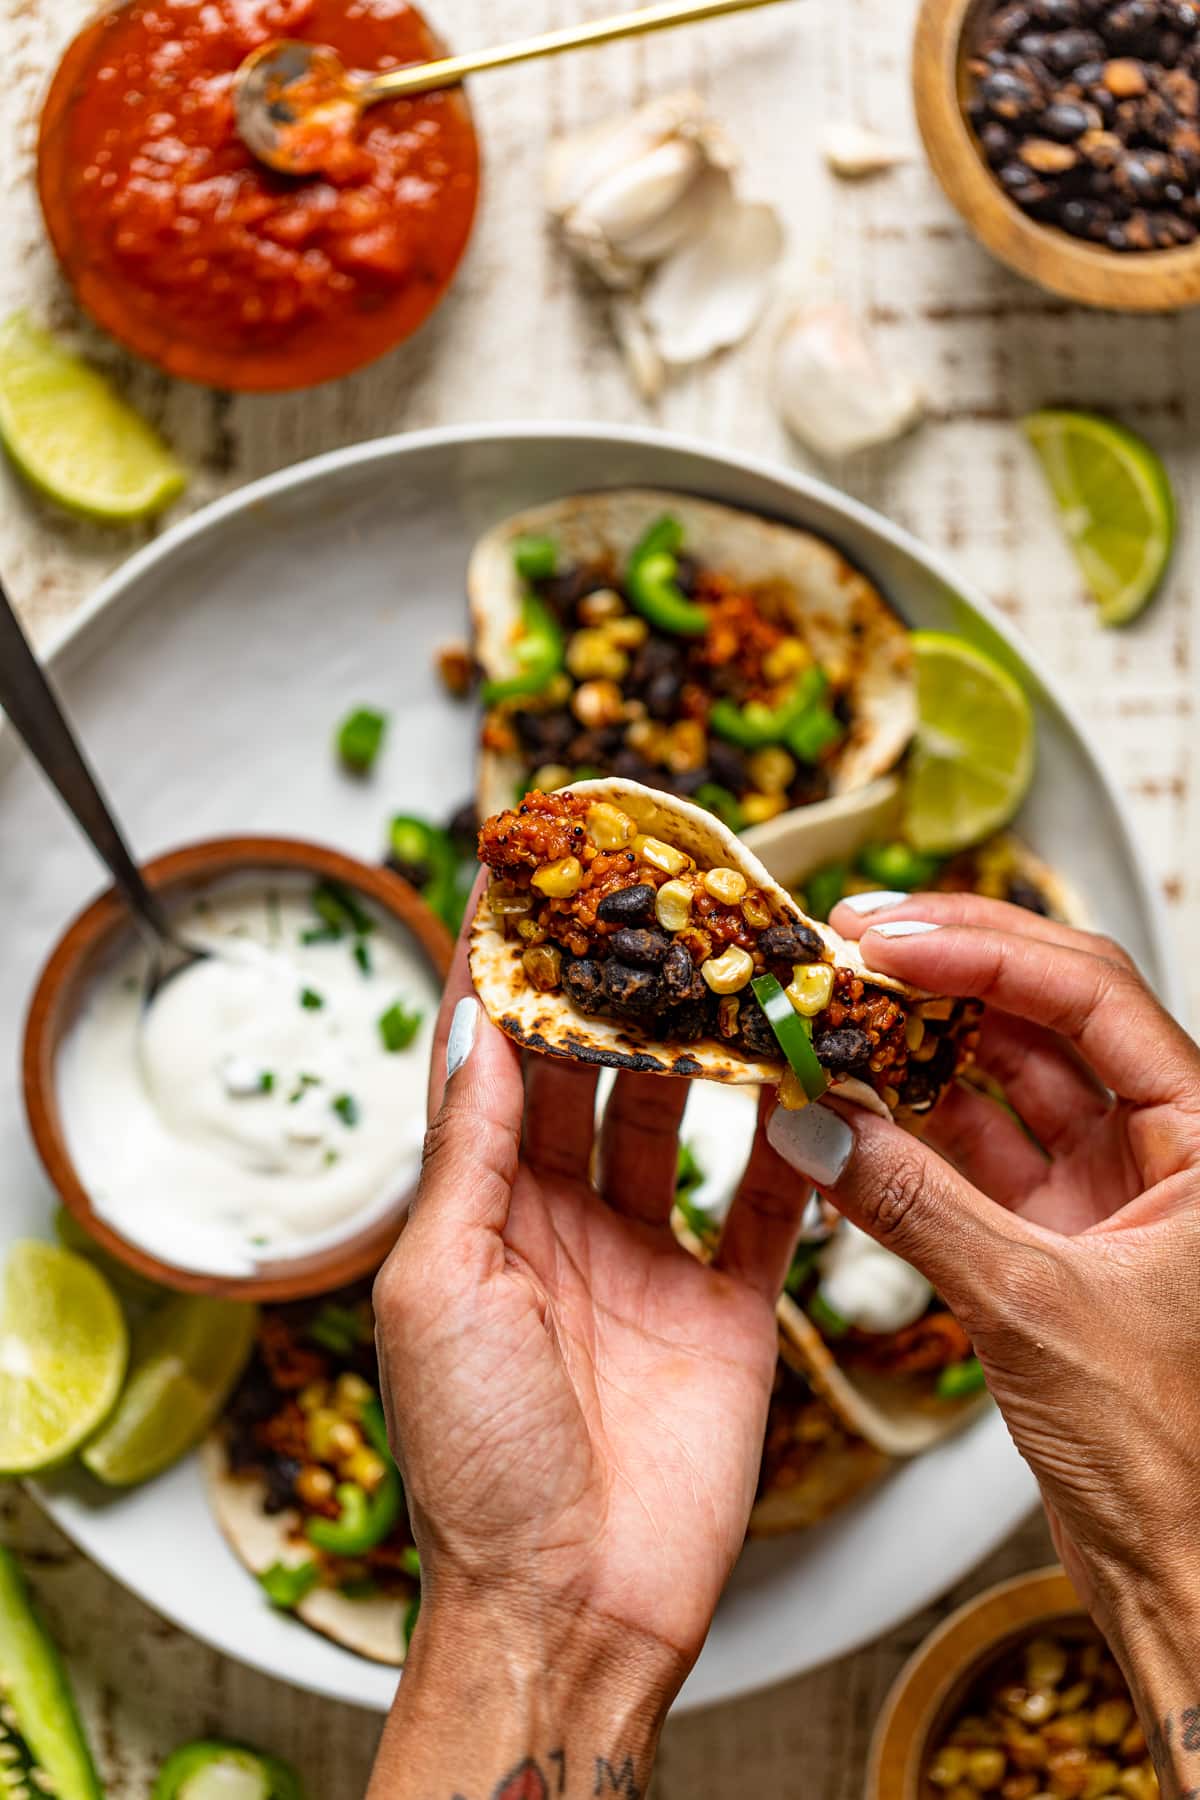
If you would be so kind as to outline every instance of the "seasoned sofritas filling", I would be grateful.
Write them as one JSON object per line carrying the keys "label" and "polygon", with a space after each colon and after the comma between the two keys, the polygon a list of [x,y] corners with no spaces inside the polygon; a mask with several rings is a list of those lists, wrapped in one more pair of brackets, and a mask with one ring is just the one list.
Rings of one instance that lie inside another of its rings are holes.
{"label": "seasoned sofritas filling", "polygon": [[855,643],[851,630],[842,667],[820,664],[770,584],[751,585],[698,565],[681,550],[683,531],[669,516],[652,526],[623,569],[613,561],[564,568],[552,539],[518,539],[514,554],[525,594],[521,633],[513,650],[521,673],[484,686],[484,747],[522,762],[526,786],[552,790],[597,775],[613,774],[694,799],[736,830],[828,796],[831,770],[851,723],[848,699]]}
{"label": "seasoned sofritas filling", "polygon": [[[486,821],[480,833],[479,857],[493,872],[487,902],[497,924],[522,943],[523,974],[538,992],[564,994],[580,1013],[630,1019],[671,1045],[716,1038],[749,1060],[789,1061],[781,1098],[799,1105],[814,1094],[802,1079],[805,1057],[829,1075],[854,1076],[872,1085],[889,1106],[927,1111],[964,1062],[972,1041],[973,1011],[970,1003],[948,1000],[911,1003],[834,966],[824,940],[810,925],[779,912],[775,902],[732,867],[706,868],[668,842],[640,833],[636,822],[618,807],[569,791],[548,794],[534,791],[518,807]],[[771,977],[787,1000],[781,1028],[768,1017],[754,984]]]}

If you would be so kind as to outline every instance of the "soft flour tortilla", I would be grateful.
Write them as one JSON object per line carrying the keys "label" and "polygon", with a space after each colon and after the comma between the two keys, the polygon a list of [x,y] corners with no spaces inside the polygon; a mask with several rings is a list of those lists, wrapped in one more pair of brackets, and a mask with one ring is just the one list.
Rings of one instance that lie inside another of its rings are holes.
{"label": "soft flour tortilla", "polygon": [[[783,1057],[769,1061],[742,1059],[721,1040],[711,1038],[672,1048],[633,1020],[587,1016],[575,1010],[565,994],[541,994],[527,981],[521,962],[523,944],[503,936],[482,894],[470,936],[470,968],[475,987],[492,1021],[523,1048],[580,1062],[640,1072],[709,1079],[733,1085],[779,1085],[787,1065]],[[641,832],[659,838],[693,857],[701,868],[732,867],[763,892],[781,923],[803,923],[816,932],[831,951],[837,966],[906,999],[928,998],[894,978],[868,971],[857,945],[842,939],[827,926],[812,922],[737,837],[714,816],[691,803],[616,777],[572,785],[572,793],[615,805],[634,818]],[[874,1090],[857,1078],[834,1076],[831,1090],[888,1117],[887,1108]]]}
{"label": "soft flour tortilla", "polygon": [[[308,1560],[302,1541],[296,1537],[299,1515],[292,1510],[271,1516],[265,1511],[266,1485],[255,1479],[231,1474],[219,1427],[202,1446],[202,1464],[209,1496],[218,1524],[237,1558],[257,1577],[277,1563],[292,1565]],[[403,1666],[405,1651],[404,1636],[405,1600],[399,1597],[371,1596],[355,1599],[333,1589],[316,1587],[294,1608],[296,1616],[314,1630],[370,1661],[396,1667]]]}
{"label": "soft flour tortilla", "polygon": [[777,1537],[809,1529],[833,1517],[889,1471],[889,1457],[857,1436],[836,1447],[824,1447],[816,1454],[798,1482],[769,1488],[756,1503],[749,1524],[748,1536],[752,1539]]}
{"label": "soft flour tortilla", "polygon": [[[467,581],[477,659],[489,679],[502,679],[514,673],[512,648],[520,629],[523,585],[514,568],[513,545],[523,535],[548,535],[558,543],[564,566],[609,565],[617,577],[651,524],[668,512],[681,522],[686,554],[702,566],[752,586],[764,611],[802,631],[819,664],[846,679],[851,724],[831,766],[834,794],[857,790],[897,765],[915,731],[916,709],[912,656],[907,630],[873,585],[828,542],[809,533],[715,503],[663,491],[621,489],[566,498],[510,518],[480,540],[471,558]],[[510,806],[524,766],[519,759],[484,749],[480,761],[478,801],[484,817]]]}

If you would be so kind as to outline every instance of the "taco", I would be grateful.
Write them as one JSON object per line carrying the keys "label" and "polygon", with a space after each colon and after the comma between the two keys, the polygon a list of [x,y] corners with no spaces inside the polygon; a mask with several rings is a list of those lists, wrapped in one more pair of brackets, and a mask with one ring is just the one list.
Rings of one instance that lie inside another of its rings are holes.
{"label": "taco", "polygon": [[890,1459],[859,1435],[850,1419],[812,1388],[810,1379],[781,1356],[778,1362],[769,1414],[758,1491],[747,1534],[753,1539],[773,1537],[808,1529],[830,1518],[888,1472]]}
{"label": "taco", "polygon": [[782,1340],[807,1368],[816,1387],[880,1453],[899,1458],[919,1454],[962,1426],[988,1400],[983,1373],[965,1330],[920,1273],[847,1221],[840,1221],[827,1244],[800,1248],[777,1310]]}
{"label": "taco", "polygon": [[809,533],[711,502],[645,489],[570,497],[509,519],[482,538],[470,561],[468,588],[485,711],[479,786],[480,816],[500,810],[528,788],[555,789],[586,776],[616,775],[696,799],[737,829],[862,786],[899,763],[914,732],[915,692],[909,634],[873,584],[829,543]]}
{"label": "taco", "polygon": [[493,872],[471,928],[471,976],[490,1017],[511,1039],[528,1049],[581,1062],[658,1074],[777,1086],[784,1104],[803,1105],[827,1090],[911,1122],[929,1112],[973,1054],[980,1009],[975,1002],[927,996],[865,967],[858,947],[808,918],[729,829],[696,805],[614,778],[550,794],[531,792],[519,807],[485,821],[480,833],[480,858]]}
{"label": "taco", "polygon": [[400,1666],[420,1598],[419,1570],[399,1477],[388,1448],[381,1412],[370,1300],[354,1291],[331,1299],[263,1309],[255,1353],[222,1418],[205,1445],[203,1460],[210,1498],[221,1529],[238,1558],[258,1577],[271,1604],[294,1612],[304,1623],[368,1660]]}

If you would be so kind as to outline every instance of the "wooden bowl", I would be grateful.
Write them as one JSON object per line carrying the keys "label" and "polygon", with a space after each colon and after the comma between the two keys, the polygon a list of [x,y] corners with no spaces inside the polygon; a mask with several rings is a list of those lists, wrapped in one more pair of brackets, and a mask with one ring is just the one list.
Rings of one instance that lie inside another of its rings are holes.
{"label": "wooden bowl", "polygon": [[[23,1044],[23,1080],[26,1111],[35,1146],[49,1177],[69,1212],[99,1245],[143,1276],[177,1290],[248,1301],[285,1301],[331,1290],[372,1273],[382,1263],[396,1236],[408,1195],[397,1195],[395,1206],[367,1227],[312,1254],[265,1262],[245,1277],[211,1275],[168,1264],[127,1239],[95,1211],[69,1151],[57,1092],[56,1067],[60,1047],[96,971],[134,929],[124,904],[111,888],[87,907],[67,929],[49,956],[30,1003]],[[183,900],[238,872],[300,873],[334,881],[364,896],[400,923],[419,944],[440,982],[445,980],[454,948],[450,932],[410,885],[395,874],[318,845],[290,839],[242,837],[196,843],[154,859],[143,868],[149,884],[171,900]]]}
{"label": "wooden bowl", "polygon": [[995,1662],[1048,1627],[1091,1634],[1095,1630],[1064,1571],[1056,1566],[1014,1578],[979,1595],[946,1620],[919,1648],[898,1676],[886,1700],[872,1738],[864,1800],[941,1800],[938,1790],[922,1778],[929,1755],[973,1687]]}
{"label": "wooden bowl", "polygon": [[991,171],[966,117],[967,82],[965,64],[977,26],[991,0],[923,0],[918,16],[913,53],[913,87],[918,122],[929,160],[946,194],[982,243],[1003,263],[1052,292],[1087,306],[1134,312],[1168,312],[1200,304],[1200,242],[1168,251],[1116,252],[1030,219],[1005,193]]}

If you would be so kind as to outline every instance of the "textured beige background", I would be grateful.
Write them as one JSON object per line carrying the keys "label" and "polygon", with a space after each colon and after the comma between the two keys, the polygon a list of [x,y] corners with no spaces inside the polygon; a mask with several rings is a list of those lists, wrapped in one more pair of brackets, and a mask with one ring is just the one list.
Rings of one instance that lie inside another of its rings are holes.
{"label": "textured beige background", "polygon": [[[734,447],[803,461],[772,417],[767,376],[773,321],[742,352],[678,383],[654,412],[635,402],[598,309],[543,233],[538,189],[546,135],[619,110],[635,98],[689,83],[702,90],[744,150],[748,187],[776,201],[790,229],[787,295],[841,295],[871,320],[885,355],[917,371],[931,394],[933,420],[913,441],[827,472],[951,557],[998,601],[1067,685],[1126,788],[1183,941],[1194,941],[1199,824],[1192,773],[1196,553],[1189,535],[1195,436],[1191,390],[1200,371],[1200,318],[1130,321],[1073,310],[1008,277],[971,244],[920,162],[853,190],[827,177],[816,150],[823,124],[850,118],[912,136],[906,65],[915,0],[802,0],[794,6],[560,64],[491,76],[475,93],[488,166],[484,205],[472,253],[451,299],[416,342],[357,378],[305,396],[231,398],[171,384],[85,333],[83,338],[198,471],[185,507],[301,457],[386,432],[482,418],[589,418],[656,422]],[[114,1800],[145,1796],[156,1760],[179,1739],[215,1729],[243,1735],[290,1756],[305,1770],[314,1800],[355,1800],[363,1791],[377,1725],[368,1715],[296,1694],[190,1643],[77,1557],[26,1501],[0,1496],[0,1531],[30,1554],[31,1572],[73,1662]],[[1170,458],[1183,504],[1183,544],[1169,590],[1142,625],[1119,636],[1100,632],[1087,609],[1014,420],[1031,406],[1055,401],[1112,408],[1153,438]],[[872,1650],[801,1682],[669,1728],[659,1773],[659,1800],[850,1800],[860,1792],[868,1731],[893,1672],[949,1601]],[[6,82],[0,90],[0,310],[25,303],[54,325],[79,328],[42,240],[30,176],[37,110],[51,64],[87,11],[87,0],[5,0],[0,27]],[[30,500],[0,468],[0,568],[42,640],[143,537],[68,523]],[[462,47],[611,9],[595,0],[439,0],[437,22]],[[969,1586],[1049,1559],[1043,1526],[1031,1524]]]}

